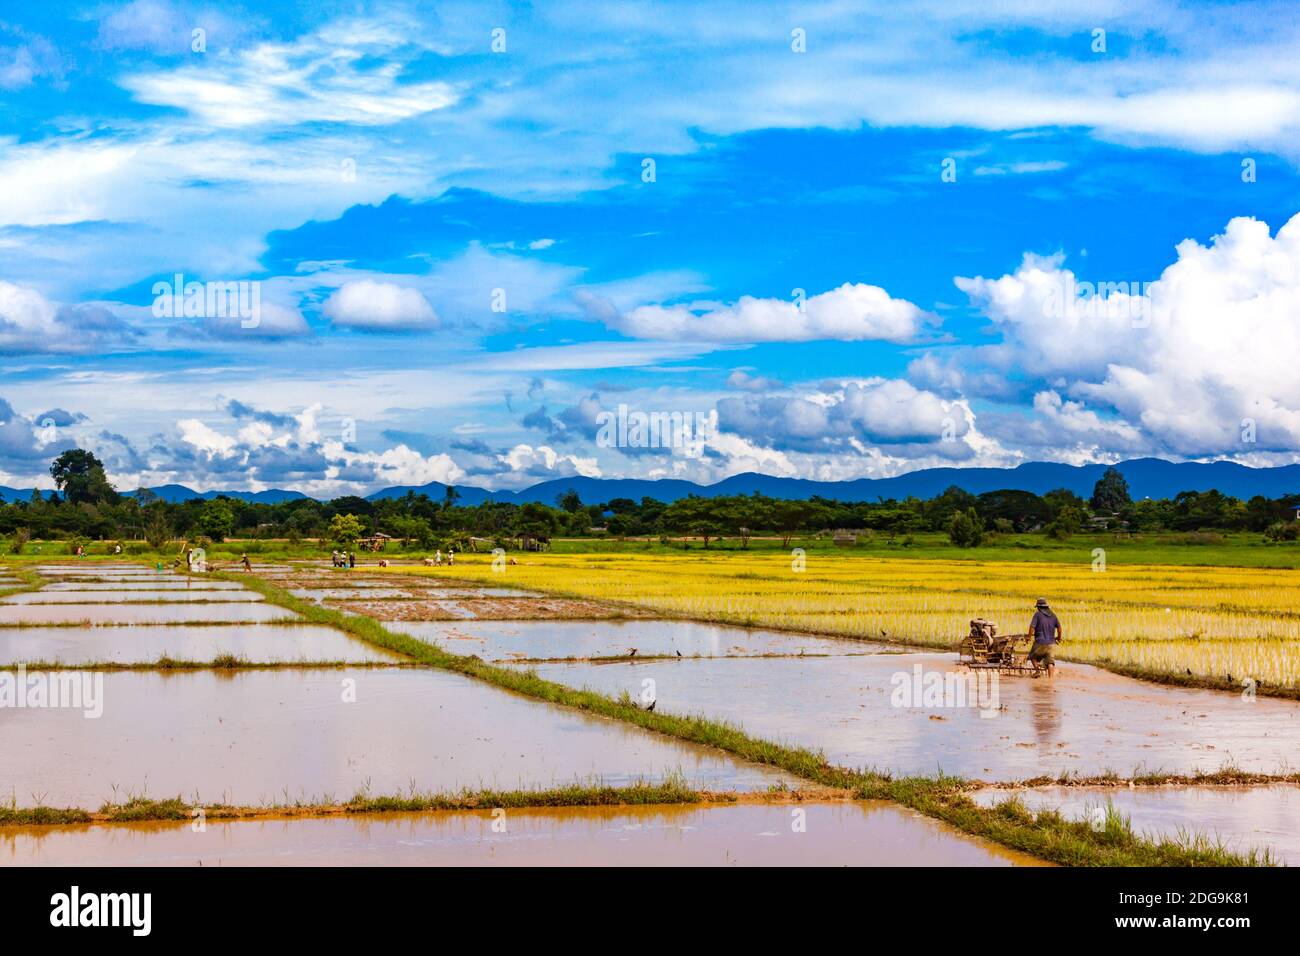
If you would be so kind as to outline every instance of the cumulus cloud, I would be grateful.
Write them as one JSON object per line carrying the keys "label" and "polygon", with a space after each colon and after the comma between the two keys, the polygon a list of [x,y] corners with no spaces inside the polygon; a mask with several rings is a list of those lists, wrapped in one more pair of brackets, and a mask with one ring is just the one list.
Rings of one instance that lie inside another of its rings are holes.
{"label": "cumulus cloud", "polygon": [[432,329],[438,325],[438,317],[428,301],[418,290],[391,283],[362,279],[348,282],[332,294],[321,310],[336,326],[367,331],[411,331]]}
{"label": "cumulus cloud", "polygon": [[242,316],[238,314],[210,316],[175,327],[168,333],[175,338],[185,338],[194,334],[213,341],[253,342],[262,341],[276,341],[310,336],[312,331],[297,305],[269,301],[261,303],[256,315]]}
{"label": "cumulus cloud", "polygon": [[739,391],[765,392],[782,387],[782,383],[774,378],[752,375],[742,369],[735,369],[728,377],[726,381],[727,388]]}
{"label": "cumulus cloud", "polygon": [[831,340],[851,341],[880,340],[899,343],[913,340],[935,318],[908,301],[893,298],[881,287],[858,283],[848,283],[807,299],[800,308],[796,301],[745,296],[730,306],[694,308],[685,305],[665,306],[642,306],[609,318],[607,325],[634,338],[721,342],[761,342]]}
{"label": "cumulus cloud", "polygon": [[53,413],[34,419],[18,414],[7,400],[0,396],[0,467],[12,468],[28,474],[44,472],[47,460],[75,444],[59,426],[47,423]]}
{"label": "cumulus cloud", "polygon": [[38,291],[0,280],[0,354],[80,353],[104,350],[129,343],[136,338],[136,334],[129,326],[106,309],[97,305],[61,305],[48,299]]}
{"label": "cumulus cloud", "polygon": [[514,446],[501,457],[511,471],[510,484],[524,485],[551,478],[579,476],[600,477],[601,473],[594,457],[586,458],[562,454],[547,445],[533,446],[521,443]]}
{"label": "cumulus cloud", "polygon": [[719,428],[770,447],[806,451],[843,451],[863,453],[871,446],[933,446],[935,454],[957,457],[971,451],[962,441],[971,427],[973,416],[965,402],[947,402],[935,394],[920,390],[902,379],[871,379],[847,383],[832,391],[808,392],[790,396],[724,398],[717,403]]}
{"label": "cumulus cloud", "polygon": [[577,440],[590,441],[594,438],[599,426],[598,417],[604,409],[598,394],[592,393],[581,398],[573,405],[563,408],[553,417],[543,405],[523,417],[520,422],[524,427],[545,432],[551,442],[560,443]]}
{"label": "cumulus cloud", "polygon": [[[1016,272],[996,279],[958,278],[957,283],[1003,335],[999,351],[985,354],[1042,388],[1034,406],[1038,415],[1058,426],[1065,441],[1084,427],[1104,448],[1138,448],[1137,435],[1147,436],[1146,449],[1187,457],[1300,450],[1300,381],[1293,364],[1300,348],[1300,219],[1297,215],[1271,236],[1265,222],[1237,217],[1205,246],[1190,238],[1177,245],[1177,260],[1150,283],[1137,283],[1133,277],[1082,277],[1063,267],[1062,257],[1027,257]],[[1122,421],[1117,423],[1095,415],[1099,410]]]}

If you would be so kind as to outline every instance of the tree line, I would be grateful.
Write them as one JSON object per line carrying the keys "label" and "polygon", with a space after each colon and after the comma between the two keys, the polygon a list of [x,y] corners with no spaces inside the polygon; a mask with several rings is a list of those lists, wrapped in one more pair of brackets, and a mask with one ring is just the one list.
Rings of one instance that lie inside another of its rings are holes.
{"label": "tree line", "polygon": [[1231,530],[1260,531],[1272,540],[1295,540],[1299,527],[1293,518],[1300,494],[1274,499],[1256,496],[1244,501],[1213,491],[1186,491],[1170,499],[1132,500],[1122,474],[1109,468],[1086,500],[1065,488],[1041,495],[1012,488],[975,495],[953,486],[933,498],[844,502],[815,496],[804,500],[775,499],[760,494],[719,497],[691,496],[667,503],[648,497],[585,504],[571,489],[553,504],[488,502],[464,507],[454,487],[438,500],[417,493],[372,501],[352,494],[324,502],[308,498],[270,504],[225,497],[170,503],[143,489],[133,495],[120,495],[107,479],[102,463],[90,452],[74,449],[57,457],[50,469],[58,490],[0,506],[0,534],[17,543],[33,539],[144,540],[158,550],[175,540],[248,538],[351,541],[380,532],[412,547],[465,547],[470,537],[488,539],[496,546],[563,537],[692,537],[708,544],[718,538],[738,539],[745,548],[753,535],[778,536],[787,547],[794,537],[845,529],[905,537],[918,532],[945,532],[957,546],[978,546],[989,534],[1039,532],[1062,539],[1089,529],[1124,529],[1137,532]]}

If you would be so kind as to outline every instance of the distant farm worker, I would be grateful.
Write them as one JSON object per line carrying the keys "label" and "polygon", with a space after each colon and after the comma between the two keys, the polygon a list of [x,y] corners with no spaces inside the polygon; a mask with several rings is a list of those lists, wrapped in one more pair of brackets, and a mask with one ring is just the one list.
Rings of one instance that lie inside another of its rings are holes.
{"label": "distant farm worker", "polygon": [[340,566],[340,562],[339,553],[337,549],[332,551],[332,563],[333,567],[337,568]]}
{"label": "distant farm worker", "polygon": [[1028,660],[1040,666],[1046,667],[1049,678],[1055,678],[1055,663],[1053,652],[1056,645],[1063,640],[1063,631],[1059,620],[1043,597],[1036,600],[1036,611],[1029,625],[1029,636],[1033,637],[1034,641]]}
{"label": "distant farm worker", "polygon": [[355,552],[348,552],[347,557],[347,566],[350,568],[355,568],[356,560],[355,556]]}
{"label": "distant farm worker", "polygon": [[435,566],[441,566],[443,562],[443,556],[440,548],[436,550],[434,561]]}
{"label": "distant farm worker", "polygon": [[252,572],[251,561],[246,553],[241,556],[241,561],[245,572]]}
{"label": "distant farm worker", "polygon": [[454,565],[454,550],[449,549],[448,554],[448,565]]}

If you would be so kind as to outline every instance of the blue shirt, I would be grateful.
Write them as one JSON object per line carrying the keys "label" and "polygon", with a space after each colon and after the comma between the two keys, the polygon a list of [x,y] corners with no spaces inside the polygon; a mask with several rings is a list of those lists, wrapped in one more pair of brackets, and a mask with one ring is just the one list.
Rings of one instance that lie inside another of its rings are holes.
{"label": "blue shirt", "polygon": [[1045,608],[1037,610],[1030,624],[1030,629],[1035,633],[1035,644],[1057,644],[1056,630],[1059,625],[1059,621],[1051,610]]}

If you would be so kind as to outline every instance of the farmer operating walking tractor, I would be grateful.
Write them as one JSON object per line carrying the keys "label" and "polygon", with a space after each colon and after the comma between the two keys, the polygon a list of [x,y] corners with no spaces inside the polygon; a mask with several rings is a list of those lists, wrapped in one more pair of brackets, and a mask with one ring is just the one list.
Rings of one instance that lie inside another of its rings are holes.
{"label": "farmer operating walking tractor", "polygon": [[1056,666],[1053,652],[1056,646],[1063,638],[1063,632],[1059,619],[1050,608],[1046,599],[1040,597],[1036,602],[1036,611],[1029,625],[1029,636],[1033,638],[1033,645],[1028,657],[1029,662],[1046,668],[1049,679],[1055,677]]}
{"label": "farmer operating walking tractor", "polygon": [[[959,645],[959,662],[972,670],[988,669],[1011,675],[1041,676],[1044,672],[1050,679],[1056,676],[1055,648],[1063,639],[1063,630],[1059,619],[1043,597],[1035,603],[1035,612],[1030,622],[1027,633],[1000,633],[996,623],[982,618],[973,619],[970,623],[970,632]],[[1022,644],[1029,644],[1027,651],[1019,649]]]}

